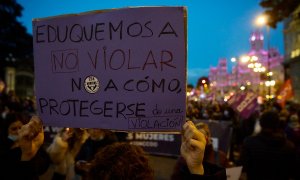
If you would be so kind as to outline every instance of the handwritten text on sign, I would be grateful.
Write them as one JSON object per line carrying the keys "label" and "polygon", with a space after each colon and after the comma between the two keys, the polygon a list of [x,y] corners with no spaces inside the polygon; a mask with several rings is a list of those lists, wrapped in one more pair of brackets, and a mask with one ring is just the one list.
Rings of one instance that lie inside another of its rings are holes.
{"label": "handwritten text on sign", "polygon": [[95,127],[109,129],[137,131],[172,131],[180,129],[185,117],[186,54],[184,16],[185,9],[181,7],[145,7],[141,8],[131,8],[107,11],[103,11],[33,20],[34,51],[37,104],[39,113],[45,124],[54,126],[77,127]]}

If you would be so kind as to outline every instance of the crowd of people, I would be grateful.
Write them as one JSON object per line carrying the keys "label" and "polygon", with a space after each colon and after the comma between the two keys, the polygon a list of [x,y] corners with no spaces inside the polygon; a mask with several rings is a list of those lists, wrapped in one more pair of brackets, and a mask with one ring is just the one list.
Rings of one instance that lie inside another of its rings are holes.
{"label": "crowd of people", "polygon": [[300,179],[300,173],[296,171],[300,164],[300,123],[299,119],[300,115],[300,105],[291,101],[286,103],[284,107],[283,107],[274,101],[268,101],[263,104],[260,104],[250,116],[249,118],[244,119],[225,102],[209,101],[204,100],[199,101],[190,100],[192,101],[188,101],[187,118],[192,119],[202,119],[218,121],[230,121],[233,132],[232,134],[229,161],[234,164],[243,166],[243,171],[246,175],[248,179]]}
{"label": "crowd of people", "polygon": [[190,99],[189,99],[187,107],[187,115],[186,113],[187,118],[192,120],[195,119],[199,119],[208,120],[210,119],[215,120],[234,121],[234,118],[236,118],[234,110],[226,103],[220,103],[216,101],[208,101],[204,99],[195,101],[196,100]]}
{"label": "crowd of people", "polygon": [[[116,134],[110,130],[96,129],[70,128],[66,127],[60,129],[49,145],[45,145],[44,140],[44,133],[41,119],[35,115],[34,104],[19,100],[15,94],[11,92],[8,94],[0,94],[0,100],[1,116],[0,121],[1,125],[0,154],[1,163],[0,172],[0,179],[39,179],[40,176],[51,169],[51,179],[59,180],[62,179],[145,179],[154,179],[153,170],[149,165],[147,153],[140,147],[132,145],[127,142],[120,142]],[[204,160],[206,144],[208,144],[206,135],[200,131],[190,120],[183,125],[181,149],[181,156],[185,163],[180,165],[180,171],[176,171],[171,178],[188,179],[192,178],[197,179],[226,179],[226,174],[224,168]],[[29,109],[29,104],[32,105]]]}
{"label": "crowd of people", "polygon": [[[300,179],[297,169],[300,164],[300,126],[299,119],[300,115],[299,106],[293,103],[289,103],[283,108],[275,104],[261,105],[259,109],[247,119],[241,119],[235,111],[225,103],[215,102],[201,102],[189,101],[187,108],[187,119],[192,121],[187,121],[183,126],[181,148],[181,154],[175,166],[171,179],[226,179],[225,168],[234,165],[241,165],[248,179]],[[0,158],[1,162],[0,173],[0,179],[37,179],[46,172],[50,172],[51,179],[59,180],[68,179],[154,179],[153,170],[149,165],[147,153],[140,147],[132,145],[125,141],[114,132],[109,130],[97,129],[69,128],[67,127],[61,128],[49,144],[44,144],[44,136],[43,127],[38,123],[40,119],[35,114],[34,101],[29,99],[21,100],[12,92],[0,94],[0,133]],[[228,157],[225,153],[220,151],[216,152],[212,146],[210,130],[205,123],[193,124],[194,119],[208,119],[230,121],[234,130],[232,138],[232,148],[239,153],[238,157]]]}

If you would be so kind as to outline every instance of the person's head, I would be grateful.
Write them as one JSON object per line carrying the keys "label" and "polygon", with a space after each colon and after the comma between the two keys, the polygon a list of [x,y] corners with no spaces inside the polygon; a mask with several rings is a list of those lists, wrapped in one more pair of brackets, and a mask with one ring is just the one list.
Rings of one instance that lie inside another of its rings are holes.
{"label": "person's head", "polygon": [[88,129],[88,132],[91,139],[95,141],[102,140],[104,138],[105,134],[106,131],[102,129],[91,128],[93,129]]}
{"label": "person's head", "polygon": [[270,110],[263,112],[263,113],[260,118],[260,124],[262,128],[262,130],[266,130],[267,129],[271,130],[275,130],[279,128],[280,127],[280,123],[279,114],[278,115],[277,111],[271,110]]}
{"label": "person's head", "polygon": [[19,131],[24,124],[23,118],[20,114],[14,113],[11,113],[7,114],[4,120],[3,133],[7,138],[13,140],[11,141],[16,141],[19,133]]}
{"label": "person's head", "polygon": [[91,167],[88,174],[88,179],[93,180],[100,179],[104,180],[113,179],[119,179],[142,180],[148,180],[153,179],[153,171],[149,165],[148,160],[142,148],[137,146],[126,143],[115,143],[110,145],[109,145],[104,148],[96,154],[94,159],[91,163]]}
{"label": "person's head", "polygon": [[298,128],[300,125],[298,114],[294,114],[290,116],[289,121],[289,126],[292,128]]}

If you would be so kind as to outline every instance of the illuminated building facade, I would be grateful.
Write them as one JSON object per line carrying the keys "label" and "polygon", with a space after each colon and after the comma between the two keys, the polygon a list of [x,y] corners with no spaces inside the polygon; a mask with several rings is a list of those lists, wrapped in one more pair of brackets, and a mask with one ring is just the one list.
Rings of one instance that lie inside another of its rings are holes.
{"label": "illuminated building facade", "polygon": [[211,67],[209,72],[209,76],[210,86],[212,89],[220,91],[220,93],[224,94],[224,91],[227,91],[228,85],[228,76],[227,61],[224,57],[223,59],[220,59],[218,64],[217,67]]}
{"label": "illuminated building facade", "polygon": [[284,40],[285,52],[284,63],[285,67],[286,79],[291,79],[292,83],[292,88],[294,92],[294,100],[299,103],[300,103],[300,6],[298,6],[291,16],[284,21]]}
{"label": "illuminated building facade", "polygon": [[249,41],[250,43],[250,49],[248,53],[237,59],[232,68],[231,72],[227,71],[227,58],[220,59],[218,66],[210,68],[209,78],[211,83],[211,87],[215,90],[219,92],[223,92],[227,93],[231,90],[239,90],[242,85],[246,89],[251,90],[258,93],[262,95],[267,93],[267,89],[265,81],[267,81],[266,74],[267,70],[270,70],[272,73],[271,79],[274,80],[272,86],[272,94],[276,94],[276,86],[278,86],[283,82],[284,76],[282,62],[283,62],[283,58],[278,51],[274,48],[269,49],[270,54],[268,58],[268,51],[264,49],[264,36],[260,31],[256,31],[251,33]]}

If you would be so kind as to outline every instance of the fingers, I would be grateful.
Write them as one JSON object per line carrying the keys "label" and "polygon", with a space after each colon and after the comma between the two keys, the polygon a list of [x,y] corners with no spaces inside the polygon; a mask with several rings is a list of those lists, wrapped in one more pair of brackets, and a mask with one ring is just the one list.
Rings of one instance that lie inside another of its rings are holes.
{"label": "fingers", "polygon": [[195,150],[198,151],[202,151],[203,150],[204,151],[206,143],[204,142],[206,141],[200,141],[192,139],[191,138],[189,142],[188,140],[190,147],[191,147]]}
{"label": "fingers", "polygon": [[196,129],[194,125],[191,121],[188,121],[184,124],[183,129],[183,137],[187,139],[189,139],[193,137],[195,133]]}
{"label": "fingers", "polygon": [[204,151],[206,144],[206,142],[205,141],[201,141],[193,139],[189,139],[189,140],[183,142],[181,147],[182,147],[184,151],[202,151],[202,150]]}
{"label": "fingers", "polygon": [[201,131],[197,129],[193,123],[194,122],[188,121],[183,125],[183,141],[186,141],[192,139],[197,140],[203,142],[204,142],[205,145],[206,143],[206,134],[205,132],[201,132]]}
{"label": "fingers", "polygon": [[204,132],[199,131],[191,121],[187,121],[183,126],[182,138],[183,140],[181,146],[181,154],[183,158],[184,158],[186,162],[190,172],[193,174],[204,174],[204,169],[202,164],[205,150],[206,142],[207,142],[205,136]]}

